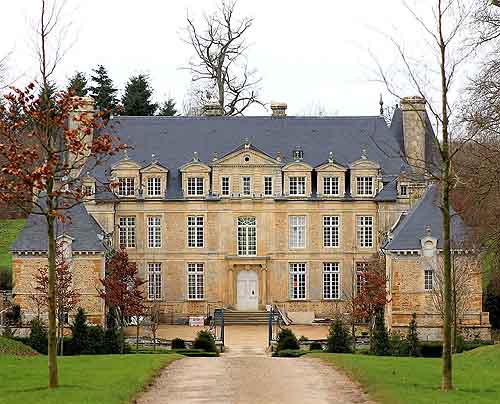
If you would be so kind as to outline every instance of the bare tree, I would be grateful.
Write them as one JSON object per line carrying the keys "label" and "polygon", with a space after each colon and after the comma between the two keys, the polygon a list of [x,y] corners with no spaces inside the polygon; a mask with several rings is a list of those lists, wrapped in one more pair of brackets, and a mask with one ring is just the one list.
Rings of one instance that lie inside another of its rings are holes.
{"label": "bare tree", "polygon": [[[426,47],[427,54],[433,57],[431,64],[427,69],[421,59],[411,57],[402,44],[399,39],[391,39],[403,67],[403,81],[427,102],[427,108],[431,113],[436,131],[434,142],[440,160],[429,165],[428,161],[409,159],[409,163],[418,170],[430,176],[440,184],[441,195],[440,208],[442,214],[443,256],[443,346],[442,389],[446,391],[453,389],[452,374],[452,332],[453,310],[452,285],[451,204],[451,192],[455,184],[452,172],[452,163],[456,154],[472,139],[463,135],[462,128],[455,124],[454,113],[457,109],[453,99],[453,91],[457,89],[459,78],[465,79],[464,67],[477,48],[477,43],[471,44],[470,22],[472,22],[476,4],[462,0],[432,0],[433,6],[418,4],[422,8],[418,11],[404,3],[408,11],[422,31],[422,45]],[[379,75],[392,95],[401,98],[401,91],[389,77],[386,70],[379,65]],[[419,114],[423,128],[429,127],[423,116]]]}
{"label": "bare tree", "polygon": [[211,14],[205,14],[202,23],[198,24],[188,14],[186,31],[188,36],[183,40],[193,48],[195,55],[189,62],[187,69],[191,72],[194,86],[192,93],[194,105],[202,106],[208,103],[218,103],[224,115],[239,115],[244,113],[247,108],[253,104],[265,105],[259,98],[259,86],[261,79],[257,74],[257,70],[249,68],[247,60],[247,54],[248,44],[246,40],[246,36],[253,23],[253,19],[248,17],[238,19],[235,14],[236,1],[230,0],[222,0],[216,11]]}
{"label": "bare tree", "polygon": [[153,341],[153,349],[156,350],[157,340],[157,332],[159,328],[161,316],[161,310],[159,302],[153,301],[151,305],[149,306],[148,311],[148,318],[147,325],[151,333]]}

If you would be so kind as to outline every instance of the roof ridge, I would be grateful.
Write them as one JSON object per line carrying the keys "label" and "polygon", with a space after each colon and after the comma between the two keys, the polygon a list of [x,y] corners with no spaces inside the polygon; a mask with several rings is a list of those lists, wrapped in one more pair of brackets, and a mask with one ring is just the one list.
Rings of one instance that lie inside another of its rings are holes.
{"label": "roof ridge", "polygon": [[201,116],[134,116],[121,115],[110,118],[113,120],[128,119],[147,120],[215,120],[219,119],[226,120],[260,119],[281,121],[284,120],[325,120],[348,119],[383,119],[383,117],[376,115],[356,115],[334,116],[308,116],[292,115],[278,118],[270,116],[257,115],[253,116],[217,116],[213,117]]}

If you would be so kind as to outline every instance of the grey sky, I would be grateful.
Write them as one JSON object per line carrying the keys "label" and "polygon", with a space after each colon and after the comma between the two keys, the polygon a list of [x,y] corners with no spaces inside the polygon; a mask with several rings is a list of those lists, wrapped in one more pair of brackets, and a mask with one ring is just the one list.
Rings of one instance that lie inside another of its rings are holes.
{"label": "grey sky", "polygon": [[[358,115],[377,115],[379,93],[385,93],[386,103],[394,103],[382,84],[374,82],[376,66],[370,53],[391,70],[397,59],[393,48],[384,34],[395,36],[418,55],[419,31],[414,21],[398,0],[367,1],[313,0],[239,0],[237,14],[254,16],[255,21],[248,38],[252,45],[249,52],[249,65],[257,68],[262,76],[262,98],[266,101],[275,100],[288,102],[290,114],[316,113],[320,105],[327,114]],[[68,0],[65,9],[65,21],[71,22],[67,43],[76,38],[57,71],[57,82],[62,86],[75,70],[89,71],[98,64],[105,65],[118,88],[122,89],[130,74],[148,73],[151,77],[157,101],[172,95],[180,107],[190,84],[190,74],[180,69],[192,54],[190,48],[180,40],[187,10],[192,14],[201,16],[202,12],[214,8],[216,0],[142,0]],[[11,77],[21,76],[18,85],[36,77],[35,60],[31,44],[33,34],[29,22],[38,14],[39,0],[3,0],[0,7],[3,17],[0,27],[0,56],[12,50],[10,61]],[[249,114],[265,115],[270,112],[255,107]]]}

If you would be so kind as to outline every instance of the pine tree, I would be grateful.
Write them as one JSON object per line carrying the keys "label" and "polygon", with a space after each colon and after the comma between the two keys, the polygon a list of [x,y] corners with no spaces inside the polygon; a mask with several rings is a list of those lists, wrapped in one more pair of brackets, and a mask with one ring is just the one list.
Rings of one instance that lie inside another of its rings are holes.
{"label": "pine tree", "polygon": [[174,99],[172,98],[168,98],[159,108],[159,110],[157,114],[159,116],[176,116],[178,112],[176,108]]}
{"label": "pine tree", "polygon": [[74,354],[79,354],[83,352],[87,346],[88,332],[87,318],[84,309],[80,307],[77,312],[72,327],[72,350]]}
{"label": "pine tree", "polygon": [[150,84],[150,80],[148,75],[140,74],[130,78],[125,88],[125,92],[122,98],[123,110],[124,115],[135,116],[152,116],[158,108],[158,104],[151,101],[153,90]]}
{"label": "pine tree", "polygon": [[82,97],[87,96],[88,92],[88,82],[85,73],[77,71],[68,81],[67,91],[73,91],[74,95]]}
{"label": "pine tree", "polygon": [[376,355],[380,356],[389,355],[390,353],[390,346],[388,334],[387,330],[385,326],[384,315],[383,310],[379,310],[376,315],[375,319],[375,323],[372,335],[370,341],[370,351]]}
{"label": "pine tree", "polygon": [[339,319],[335,319],[332,323],[329,330],[327,351],[335,353],[347,353],[352,352],[353,338],[350,334],[348,329],[346,325]]}
{"label": "pine tree", "polygon": [[419,343],[417,330],[416,313],[413,313],[409,324],[407,337],[407,341],[409,349],[409,355],[412,356],[418,356],[418,347]]}
{"label": "pine tree", "polygon": [[92,84],[89,88],[90,94],[94,99],[97,107],[100,111],[108,111],[112,113],[116,112],[118,104],[118,100],[116,94],[118,90],[113,86],[113,82],[104,66],[98,65],[96,69],[93,70],[93,75],[91,76]]}

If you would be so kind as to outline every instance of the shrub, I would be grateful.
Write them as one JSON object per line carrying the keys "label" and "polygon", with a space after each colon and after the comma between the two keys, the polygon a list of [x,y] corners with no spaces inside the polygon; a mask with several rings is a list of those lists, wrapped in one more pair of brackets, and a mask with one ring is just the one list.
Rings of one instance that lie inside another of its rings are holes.
{"label": "shrub", "polygon": [[10,326],[16,326],[20,324],[22,319],[22,314],[20,305],[16,304],[12,306],[11,306],[7,312],[6,311],[6,316],[7,324]]}
{"label": "shrub", "polygon": [[193,348],[197,349],[201,349],[207,352],[217,352],[215,341],[211,333],[205,330],[200,330],[202,331],[199,331],[196,338],[193,343]]}
{"label": "shrub", "polygon": [[302,335],[299,339],[299,342],[303,342],[308,341],[308,338],[306,336]]}
{"label": "shrub", "polygon": [[370,341],[370,349],[373,354],[380,356],[389,355],[390,353],[390,345],[387,330],[385,326],[384,317],[383,311],[379,311],[376,315],[374,329]]}
{"label": "shrub", "polygon": [[463,336],[461,335],[457,335],[456,340],[455,352],[457,353],[461,353],[464,351],[465,345],[465,340]]}
{"label": "shrub", "polygon": [[80,353],[85,354],[101,354],[105,353],[104,338],[104,329],[100,326],[89,326],[87,330],[87,337],[86,344],[84,350]]}
{"label": "shrub", "polygon": [[0,290],[11,290],[12,288],[11,274],[9,269],[5,267],[0,267]]}
{"label": "shrub", "polygon": [[419,354],[419,342],[418,337],[416,317],[416,313],[412,313],[412,318],[409,324],[407,336],[406,341],[407,339],[408,349],[408,355],[411,356],[418,356]]}
{"label": "shrub", "polygon": [[172,340],[171,347],[173,349],[185,349],[186,347],[185,342],[183,339],[179,338],[176,338]]}
{"label": "shrub", "polygon": [[122,353],[122,348],[124,353],[130,349],[126,343],[125,345],[123,333],[119,329],[115,328],[108,328],[104,333],[104,342],[103,353],[108,354],[118,354]]}
{"label": "shrub", "polygon": [[31,321],[31,326],[29,340],[29,344],[32,348],[38,352],[43,354],[47,354],[48,348],[48,338],[47,331],[43,322],[37,319]]}
{"label": "shrub", "polygon": [[347,327],[341,319],[337,319],[332,322],[329,330],[327,350],[328,352],[337,353],[347,353],[352,352],[352,347],[353,339]]}
{"label": "shrub", "polygon": [[276,351],[287,350],[299,350],[299,344],[295,335],[290,329],[284,327],[278,334]]}
{"label": "shrub", "polygon": [[437,341],[433,342],[423,342],[420,344],[420,348],[421,356],[426,357],[441,357],[442,355],[442,343]]}
{"label": "shrub", "polygon": [[322,349],[322,344],[318,342],[314,341],[316,342],[312,342],[309,347],[311,351],[312,350],[322,350],[323,348]]}
{"label": "shrub", "polygon": [[294,349],[287,349],[283,350],[277,351],[272,354],[273,357],[299,357],[307,353],[307,351]]}
{"label": "shrub", "polygon": [[408,342],[405,338],[400,336],[399,334],[396,334],[391,336],[389,341],[390,347],[390,352],[391,352],[393,356],[407,356],[409,353],[409,346]]}
{"label": "shrub", "polygon": [[89,341],[87,320],[86,315],[84,309],[80,307],[78,310],[72,325],[71,327],[72,331],[72,350],[73,354],[77,355],[82,353],[86,353],[88,350]]}

